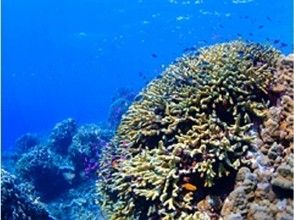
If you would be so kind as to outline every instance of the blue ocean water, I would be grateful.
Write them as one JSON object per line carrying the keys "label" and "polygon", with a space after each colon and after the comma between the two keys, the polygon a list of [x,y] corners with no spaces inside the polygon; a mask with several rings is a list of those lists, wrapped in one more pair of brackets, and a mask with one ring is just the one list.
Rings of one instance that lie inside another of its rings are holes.
{"label": "blue ocean water", "polygon": [[2,0],[2,104],[2,148],[8,148],[12,147],[16,138],[26,132],[47,133],[55,123],[68,117],[72,117],[80,123],[106,121],[112,99],[118,88],[125,87],[138,91],[150,80],[159,74],[163,68],[186,50],[212,44],[241,38],[241,39],[271,44],[286,54],[293,52],[293,0],[278,1],[270,0],[225,0],[221,1],[209,0],[186,1],[176,0],[123,0],[119,1],[111,0],[60,0],[40,1]]}

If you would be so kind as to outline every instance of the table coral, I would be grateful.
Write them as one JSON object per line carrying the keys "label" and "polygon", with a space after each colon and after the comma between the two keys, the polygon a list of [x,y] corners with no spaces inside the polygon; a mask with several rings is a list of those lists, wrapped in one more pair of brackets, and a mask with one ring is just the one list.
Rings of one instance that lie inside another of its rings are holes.
{"label": "table coral", "polygon": [[[280,92],[285,90],[283,86],[274,89],[280,82],[277,73],[277,66],[281,56],[279,52],[272,48],[258,44],[235,41],[203,48],[196,52],[187,54],[178,59],[172,64],[157,78],[150,83],[139,95],[123,117],[112,144],[105,148],[100,163],[99,178],[97,183],[99,196],[98,201],[102,206],[109,219],[208,219],[213,217],[213,213],[202,211],[197,204],[214,191],[217,183],[224,179],[234,186],[234,177],[240,167],[250,166],[252,162],[248,157],[248,152],[258,152],[256,140],[260,133],[260,129],[268,120],[269,109],[279,102],[284,106],[285,111],[291,111],[291,100],[279,97]],[[256,183],[253,175],[247,187],[253,187]],[[290,138],[292,132],[288,131],[284,134],[279,133],[279,136]],[[278,120],[291,121],[291,117],[287,114]],[[251,188],[244,188],[239,192],[235,193],[238,198],[243,189],[244,193]],[[288,126],[288,124],[282,124],[279,128]],[[212,201],[222,203],[216,199]]]}

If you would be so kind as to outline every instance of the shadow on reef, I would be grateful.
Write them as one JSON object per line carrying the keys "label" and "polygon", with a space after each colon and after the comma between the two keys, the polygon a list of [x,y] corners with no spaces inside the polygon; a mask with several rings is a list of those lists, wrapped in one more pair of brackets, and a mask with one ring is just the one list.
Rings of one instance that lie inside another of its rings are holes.
{"label": "shadow on reef", "polygon": [[136,93],[132,90],[128,88],[120,88],[112,99],[112,103],[109,110],[108,117],[108,126],[113,129],[116,129],[118,126],[124,113],[126,112],[128,108],[134,100],[135,98]]}
{"label": "shadow on reef", "polygon": [[182,56],[164,70],[160,77],[156,78],[138,95],[121,120],[111,144],[104,148],[100,157],[97,186],[99,194],[98,201],[109,219],[161,219],[165,220],[230,219],[290,219],[293,214],[293,124],[293,56],[285,57],[272,47],[248,42],[235,41],[227,43],[218,44],[200,49]]}
{"label": "shadow on reef", "polygon": [[[53,218],[70,220],[71,219],[101,219],[99,208],[95,203],[96,195],[95,181],[101,149],[105,147],[113,136],[114,131],[113,126],[118,123],[114,121],[120,118],[129,105],[124,101],[123,109],[113,104],[110,109],[111,115],[107,126],[94,124],[86,124],[79,127],[75,120],[71,118],[61,121],[55,125],[47,139],[34,134],[27,133],[16,140],[14,152],[7,154],[4,151],[6,167],[13,172],[15,176],[11,176],[8,172],[3,170],[1,178],[2,184],[1,191],[3,196],[1,206],[2,210],[1,219],[49,219]],[[130,89],[122,89],[115,97],[113,101],[120,100],[126,100],[130,101],[133,93]],[[21,183],[21,188],[17,184]],[[19,198],[19,201],[14,198]]]}

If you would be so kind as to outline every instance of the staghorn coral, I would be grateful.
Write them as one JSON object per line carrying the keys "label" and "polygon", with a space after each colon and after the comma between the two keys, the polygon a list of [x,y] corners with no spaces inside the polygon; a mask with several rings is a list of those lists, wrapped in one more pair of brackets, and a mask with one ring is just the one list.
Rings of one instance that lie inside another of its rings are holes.
{"label": "staghorn coral", "polygon": [[19,183],[18,179],[3,169],[1,169],[1,219],[20,220],[40,219],[45,220],[51,220],[55,219],[51,217],[44,204],[40,202],[38,197],[35,195],[31,185],[27,183]]}
{"label": "staghorn coral", "polygon": [[[109,219],[210,219],[213,215],[201,210],[201,203],[196,204],[209,195],[220,180],[225,179],[233,184],[230,180],[241,166],[249,165],[253,162],[248,158],[248,153],[256,155],[258,151],[256,142],[258,138],[260,126],[264,124],[268,119],[269,108],[275,105],[279,98],[273,91],[274,86],[272,82],[279,83],[276,68],[280,55],[275,49],[257,44],[235,41],[201,49],[197,52],[185,55],[169,66],[160,77],[152,81],[142,92],[123,117],[112,144],[104,149],[100,165],[99,178],[97,182],[98,190],[98,201],[102,206]],[[253,178],[247,187],[252,187],[256,184]],[[214,205],[215,209],[220,209],[219,205]],[[262,158],[258,161],[266,163]],[[216,203],[218,199],[214,199],[212,203]]]}

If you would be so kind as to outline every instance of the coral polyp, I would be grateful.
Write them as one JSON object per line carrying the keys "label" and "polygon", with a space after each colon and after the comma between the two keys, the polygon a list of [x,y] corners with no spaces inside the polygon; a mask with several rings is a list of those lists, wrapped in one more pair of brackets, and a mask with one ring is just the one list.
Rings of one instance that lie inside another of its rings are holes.
{"label": "coral polyp", "polygon": [[233,177],[240,167],[250,163],[246,156],[249,151],[254,151],[256,147],[254,140],[258,134],[260,125],[266,120],[268,109],[274,104],[275,99],[271,93],[270,87],[274,74],[276,65],[281,56],[279,52],[272,48],[258,44],[235,41],[200,49],[196,52],[186,54],[169,66],[159,77],[154,80],[139,94],[122,119],[112,144],[104,149],[100,164],[99,179],[97,183],[99,195],[98,201],[103,207],[109,219],[205,219],[210,217],[205,213],[196,204],[211,192],[216,184],[223,179]]}

